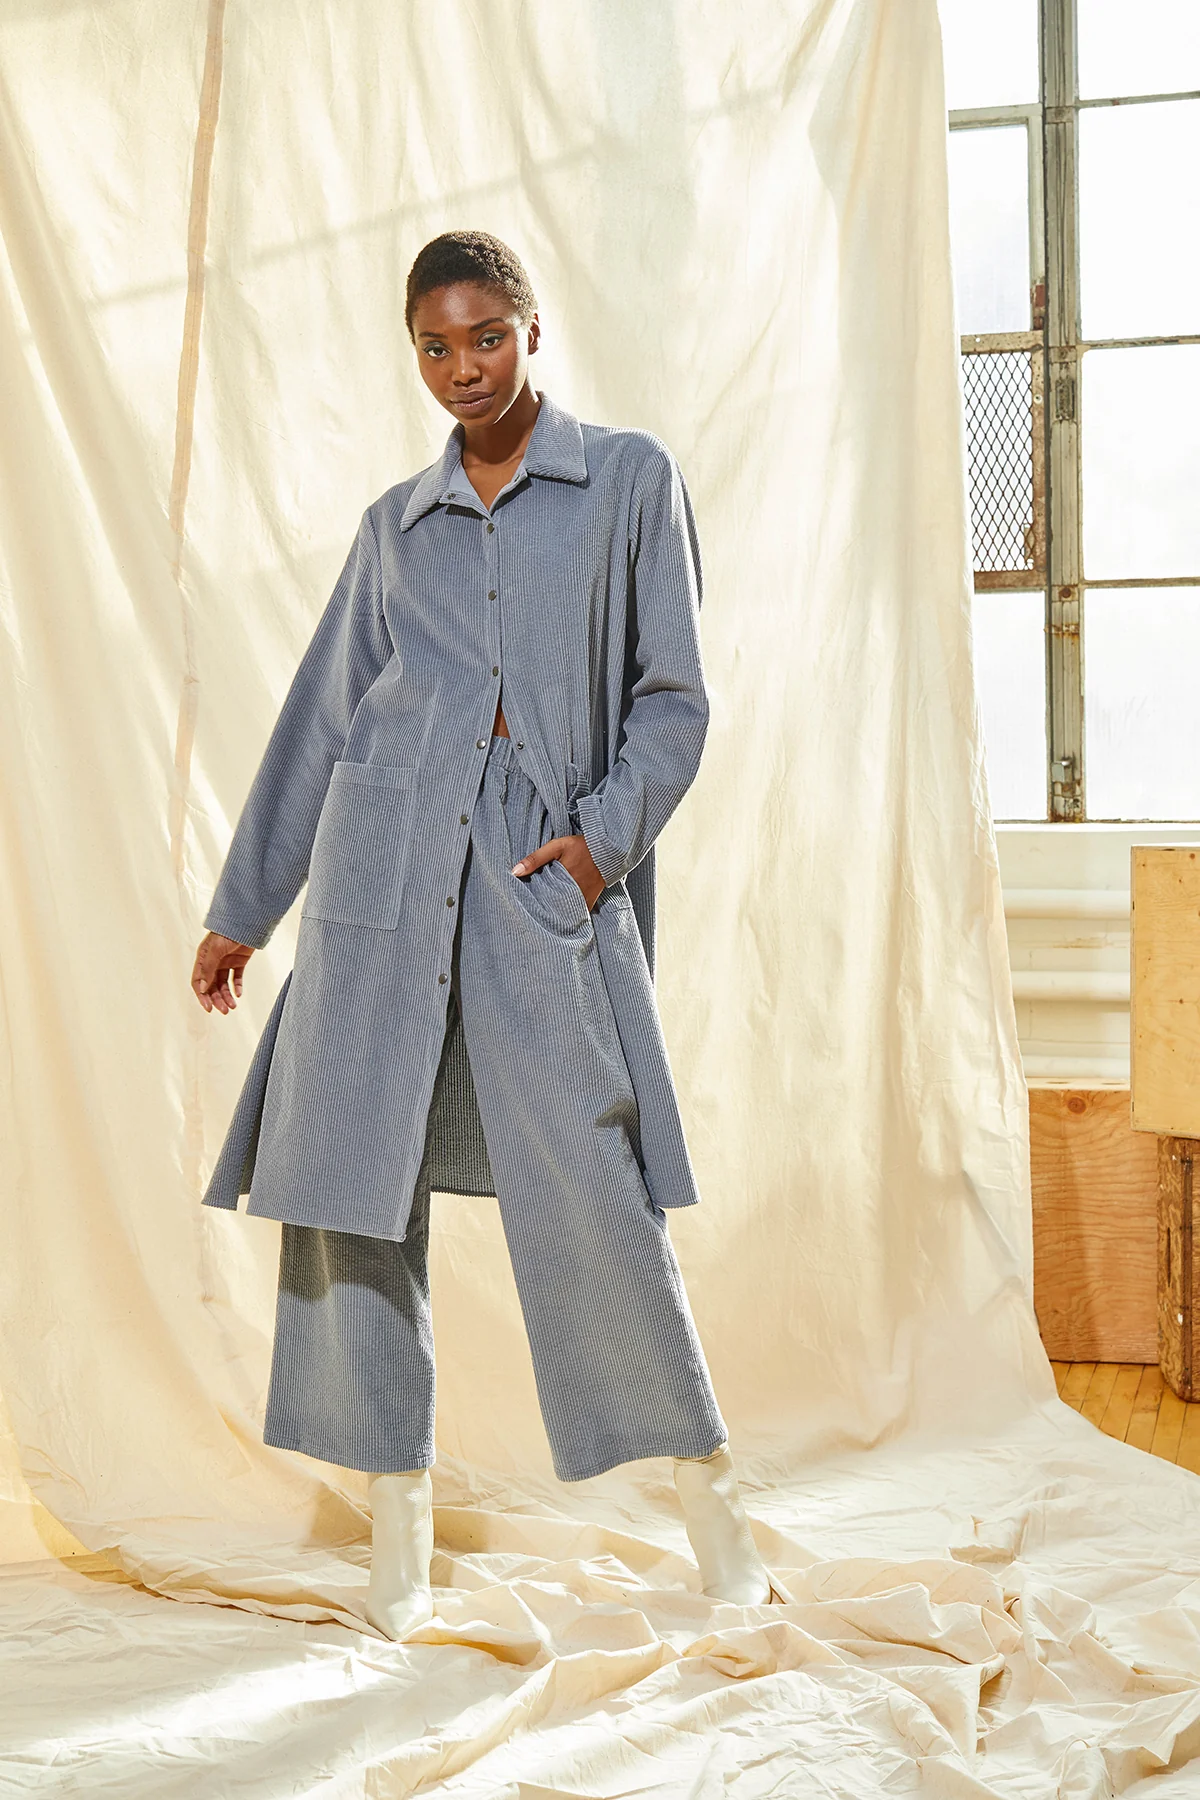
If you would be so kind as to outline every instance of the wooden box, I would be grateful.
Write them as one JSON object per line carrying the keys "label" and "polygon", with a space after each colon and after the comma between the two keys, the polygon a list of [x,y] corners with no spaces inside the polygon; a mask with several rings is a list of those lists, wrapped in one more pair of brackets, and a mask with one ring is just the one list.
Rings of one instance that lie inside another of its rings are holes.
{"label": "wooden box", "polygon": [[1159,1140],[1158,1289],[1159,1360],[1163,1375],[1171,1389],[1183,1400],[1200,1399],[1200,1355],[1194,1341],[1200,1310],[1197,1305],[1197,1260],[1194,1253],[1196,1191],[1194,1167],[1200,1156],[1200,1141],[1165,1136]]}
{"label": "wooden box", "polygon": [[1066,1361],[1158,1362],[1159,1346],[1156,1301],[1156,1251],[1158,1202],[1157,1143],[1129,1128],[1129,1090],[1069,1090],[1032,1087],[1029,1091],[1032,1175],[1035,1307],[1041,1338],[1049,1356]]}
{"label": "wooden box", "polygon": [[1134,846],[1131,855],[1131,1096],[1133,1129],[1168,1137],[1200,1139],[1200,850],[1195,846]]}

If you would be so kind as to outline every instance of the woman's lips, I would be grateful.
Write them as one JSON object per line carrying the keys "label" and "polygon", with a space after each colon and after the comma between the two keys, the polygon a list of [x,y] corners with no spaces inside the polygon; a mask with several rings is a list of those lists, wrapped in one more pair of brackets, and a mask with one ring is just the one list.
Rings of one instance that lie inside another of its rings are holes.
{"label": "woman's lips", "polygon": [[452,405],[457,409],[471,411],[480,411],[485,409],[496,396],[492,393],[476,396],[459,398],[452,401]]}

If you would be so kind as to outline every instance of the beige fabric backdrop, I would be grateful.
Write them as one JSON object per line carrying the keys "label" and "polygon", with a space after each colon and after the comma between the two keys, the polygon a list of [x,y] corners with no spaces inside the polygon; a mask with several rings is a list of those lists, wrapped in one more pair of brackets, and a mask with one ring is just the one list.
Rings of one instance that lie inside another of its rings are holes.
{"label": "beige fabric backdrop", "polygon": [[[1200,1753],[1200,1557],[1195,1478],[1106,1441],[1057,1402],[1031,1309],[1025,1109],[971,676],[960,418],[947,248],[943,98],[934,0],[417,0],[20,3],[0,25],[0,271],[3,870],[0,892],[8,1175],[1,1386],[12,1425],[0,1463],[1,1609],[15,1657],[0,1711],[0,1790],[27,1792],[399,1795],[442,1780],[457,1795],[804,1793],[893,1794],[1101,1796]],[[254,961],[234,1020],[202,1015],[186,985],[202,913],[268,729],[367,500],[432,458],[448,424],[419,389],[402,323],[403,279],[418,245],[449,224],[481,224],[514,241],[532,269],[546,332],[538,382],[583,417],[661,432],[689,475],[708,573],[703,628],[714,720],[700,778],[661,842],[660,999],[705,1203],[671,1222],[764,1551],[794,1602],[764,1611],[712,1607],[698,1595],[666,1463],[644,1462],[569,1489],[553,1481],[494,1203],[436,1201],[439,1619],[415,1646],[385,1646],[359,1620],[368,1552],[363,1479],[260,1444],[279,1228],[200,1210],[198,1196],[295,938],[287,925]]]}

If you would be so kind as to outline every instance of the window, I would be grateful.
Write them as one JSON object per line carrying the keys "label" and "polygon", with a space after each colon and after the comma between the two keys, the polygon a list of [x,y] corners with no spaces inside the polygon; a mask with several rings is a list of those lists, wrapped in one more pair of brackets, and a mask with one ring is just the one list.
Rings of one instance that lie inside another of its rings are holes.
{"label": "window", "polygon": [[1200,819],[1200,734],[1186,673],[1200,654],[1200,199],[1193,173],[1200,162],[1200,7],[1192,0],[1079,0],[940,0],[950,121],[951,234],[962,359],[975,572],[975,657],[995,816],[1008,819]]}

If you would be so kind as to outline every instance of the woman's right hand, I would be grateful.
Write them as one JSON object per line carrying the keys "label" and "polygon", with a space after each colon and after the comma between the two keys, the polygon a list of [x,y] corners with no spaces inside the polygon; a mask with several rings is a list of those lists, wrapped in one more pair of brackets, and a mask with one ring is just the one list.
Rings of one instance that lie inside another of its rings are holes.
{"label": "woman's right hand", "polygon": [[243,970],[254,952],[252,948],[211,931],[203,938],[197,953],[190,983],[200,1003],[208,1013],[215,1009],[226,1014],[234,1009],[242,993]]}

